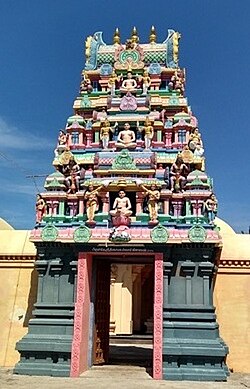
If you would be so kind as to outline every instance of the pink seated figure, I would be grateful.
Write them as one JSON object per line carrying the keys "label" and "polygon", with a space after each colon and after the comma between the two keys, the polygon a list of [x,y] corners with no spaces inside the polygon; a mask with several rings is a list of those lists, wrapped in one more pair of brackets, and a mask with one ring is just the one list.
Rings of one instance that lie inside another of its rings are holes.
{"label": "pink seated figure", "polygon": [[124,93],[131,92],[136,92],[137,88],[137,84],[136,80],[132,78],[132,73],[130,72],[127,73],[127,78],[123,80],[120,90],[120,91]]}
{"label": "pink seated figure", "polygon": [[129,123],[125,123],[124,125],[124,129],[120,132],[119,132],[116,144],[115,145],[117,149],[134,149],[136,146],[136,140],[134,130],[133,132],[130,128],[130,124]]}
{"label": "pink seated figure", "polygon": [[110,215],[112,216],[112,221],[114,226],[129,225],[130,223],[130,216],[132,215],[130,199],[126,196],[126,194],[124,190],[120,190],[118,194],[119,197],[116,197],[116,198],[113,205],[113,210],[110,211]]}

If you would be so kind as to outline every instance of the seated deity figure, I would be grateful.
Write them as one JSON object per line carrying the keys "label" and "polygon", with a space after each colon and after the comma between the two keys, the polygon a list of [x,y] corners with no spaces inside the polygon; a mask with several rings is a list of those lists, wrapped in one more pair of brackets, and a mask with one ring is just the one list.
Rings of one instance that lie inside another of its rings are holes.
{"label": "seated deity figure", "polygon": [[99,207],[98,194],[103,187],[105,185],[102,185],[98,186],[95,190],[92,184],[90,184],[84,195],[84,199],[87,200],[86,205],[87,223],[89,224],[93,224],[96,222],[94,221],[95,213]]}
{"label": "seated deity figure", "polygon": [[212,193],[208,199],[206,200],[205,205],[205,211],[207,215],[209,223],[210,224],[214,224],[214,220],[216,216],[217,212],[217,208],[218,202],[215,195]]}
{"label": "seated deity figure", "polygon": [[130,72],[127,73],[127,78],[123,80],[120,90],[120,91],[125,93],[130,92],[135,92],[137,88],[137,84],[136,80],[132,78],[132,73]]}
{"label": "seated deity figure", "polygon": [[130,200],[126,195],[125,191],[124,190],[120,190],[114,202],[112,211],[110,209],[110,214],[112,217],[113,224],[116,226],[121,225],[128,225],[130,222],[130,218],[128,217],[132,215],[131,206],[132,208]]}
{"label": "seated deity figure", "polygon": [[120,132],[119,132],[116,144],[115,144],[117,149],[134,149],[136,146],[136,140],[134,130],[133,132],[130,128],[130,124],[129,123],[125,123],[124,125],[124,129]]}
{"label": "seated deity figure", "polygon": [[171,191],[182,192],[184,191],[184,187],[186,179],[187,178],[185,178],[189,170],[186,164],[184,164],[182,157],[178,154],[176,160],[172,165],[170,169],[170,176]]}
{"label": "seated deity figure", "polygon": [[199,145],[203,150],[203,143],[201,138],[201,134],[199,132],[198,128],[195,128],[193,132],[190,134],[188,144],[190,150],[194,152]]}
{"label": "seated deity figure", "polygon": [[147,198],[148,196],[148,200],[147,204],[151,223],[156,224],[158,223],[158,202],[160,198],[160,193],[155,184],[151,185],[150,191],[149,189],[148,189],[144,186],[140,184],[140,187],[145,191]]}
{"label": "seated deity figure", "polygon": [[154,134],[154,129],[152,125],[151,120],[147,116],[146,119],[142,128],[139,128],[140,133],[141,132],[144,132],[144,136],[145,148],[146,150],[150,149],[152,141]]}
{"label": "seated deity figure", "polygon": [[102,142],[103,149],[105,150],[109,149],[108,148],[110,133],[114,133],[114,128],[111,128],[109,120],[106,119],[103,123],[101,128],[100,131],[100,138]]}

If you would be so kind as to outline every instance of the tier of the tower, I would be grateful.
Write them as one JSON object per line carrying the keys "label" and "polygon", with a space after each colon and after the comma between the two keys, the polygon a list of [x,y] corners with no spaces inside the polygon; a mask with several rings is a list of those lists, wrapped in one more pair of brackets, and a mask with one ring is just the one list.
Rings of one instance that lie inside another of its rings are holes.
{"label": "tier of the tower", "polygon": [[47,177],[45,184],[46,191],[37,198],[37,224],[33,234],[33,240],[50,240],[96,242],[137,242],[152,243],[202,241],[218,243],[220,239],[213,222],[217,211],[217,201],[212,189],[212,181],[205,172],[204,146],[196,117],[193,114],[185,96],[185,69],[180,68],[178,64],[179,33],[169,29],[167,40],[157,44],[155,30],[151,30],[149,44],[140,44],[136,28],[124,45],[120,43],[119,30],[115,32],[113,45],[108,45],[102,41],[102,33],[98,32],[87,38],[85,51],[86,61],[78,96],[74,102],[74,115],[69,117],[64,130],[59,133],[53,164],[57,171]]}

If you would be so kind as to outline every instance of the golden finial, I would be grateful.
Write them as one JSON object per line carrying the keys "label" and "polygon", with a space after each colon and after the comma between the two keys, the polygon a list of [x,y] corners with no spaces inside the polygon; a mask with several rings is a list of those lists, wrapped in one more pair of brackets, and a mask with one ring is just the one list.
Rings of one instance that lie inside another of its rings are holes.
{"label": "golden finial", "polygon": [[150,43],[156,43],[156,33],[154,25],[153,27],[152,25],[149,37]]}
{"label": "golden finial", "polygon": [[113,44],[120,44],[120,33],[118,28],[116,28],[113,38]]}
{"label": "golden finial", "polygon": [[139,43],[139,39],[136,27],[133,27],[133,29],[131,35],[131,39],[133,43],[137,44]]}

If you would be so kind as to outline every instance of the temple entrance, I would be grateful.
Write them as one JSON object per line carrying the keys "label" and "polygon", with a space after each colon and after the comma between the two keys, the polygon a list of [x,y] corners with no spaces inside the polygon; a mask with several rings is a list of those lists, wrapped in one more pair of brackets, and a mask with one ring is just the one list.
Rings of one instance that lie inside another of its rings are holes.
{"label": "temple entrance", "polygon": [[154,316],[156,312],[156,308],[154,296],[156,287],[155,282],[155,255],[141,255],[117,254],[112,255],[108,258],[101,255],[93,256],[93,284],[92,295],[93,313],[91,321],[92,333],[92,365],[115,364],[144,366],[146,370],[152,374],[153,367],[154,343]]}

